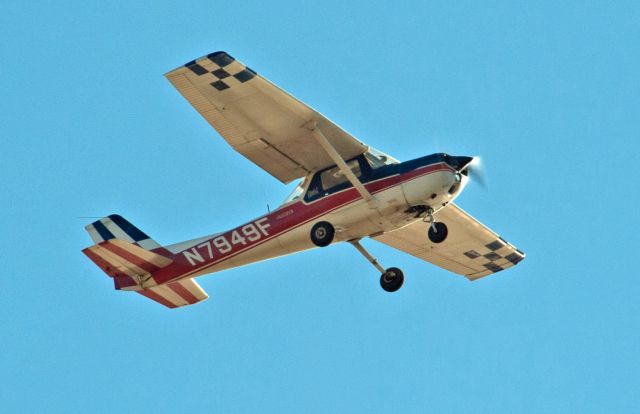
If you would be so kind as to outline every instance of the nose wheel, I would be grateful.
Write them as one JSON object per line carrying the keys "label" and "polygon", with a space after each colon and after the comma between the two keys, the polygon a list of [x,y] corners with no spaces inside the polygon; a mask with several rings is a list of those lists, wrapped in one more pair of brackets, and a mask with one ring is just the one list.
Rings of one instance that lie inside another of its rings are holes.
{"label": "nose wheel", "polygon": [[444,223],[440,222],[434,222],[429,228],[428,233],[428,237],[431,242],[436,243],[441,243],[447,238],[448,234],[448,228]]}
{"label": "nose wheel", "polygon": [[440,222],[436,222],[433,216],[433,209],[429,206],[425,212],[424,221],[429,224],[428,237],[431,242],[436,243],[441,243],[447,238],[448,234],[448,228],[444,223]]}
{"label": "nose wheel", "polygon": [[351,240],[350,242],[373,266],[381,272],[380,284],[383,289],[388,292],[394,292],[398,290],[403,286],[404,280],[404,274],[399,268],[393,267],[386,269],[380,265],[376,259],[370,255],[366,249],[360,244],[359,240]]}

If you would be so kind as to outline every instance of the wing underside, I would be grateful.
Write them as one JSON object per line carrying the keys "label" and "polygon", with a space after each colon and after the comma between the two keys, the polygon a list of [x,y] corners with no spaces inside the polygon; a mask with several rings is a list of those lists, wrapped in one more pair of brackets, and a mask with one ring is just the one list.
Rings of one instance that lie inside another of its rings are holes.
{"label": "wing underside", "polygon": [[445,269],[464,276],[471,280],[475,280],[511,267],[524,259],[525,254],[499,236],[494,232],[476,220],[454,204],[450,204],[434,215],[437,221],[445,223],[448,228],[448,235],[445,241],[437,244],[429,241],[427,234],[429,225],[423,221],[419,221],[397,230],[375,237],[374,239]]}
{"label": "wing underside", "polygon": [[164,75],[187,100],[234,149],[281,181],[286,183],[334,163],[314,138],[312,131],[313,125],[317,125],[342,157],[348,159],[365,152],[367,147],[319,113],[262,77],[224,52],[217,52],[197,59]]}

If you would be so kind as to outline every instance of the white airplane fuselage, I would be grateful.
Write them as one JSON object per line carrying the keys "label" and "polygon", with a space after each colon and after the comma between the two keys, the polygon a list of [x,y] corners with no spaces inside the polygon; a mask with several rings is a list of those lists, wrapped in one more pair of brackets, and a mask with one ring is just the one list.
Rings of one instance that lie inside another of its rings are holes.
{"label": "white airplane fuselage", "polygon": [[[335,226],[335,235],[333,242],[348,241],[395,230],[422,219],[416,211],[417,206],[429,206],[435,212],[455,199],[467,183],[467,178],[446,162],[426,160],[412,168],[396,168],[402,171],[365,182],[364,186],[375,198],[373,203],[367,202],[353,186],[310,200],[301,198],[284,204],[272,212],[228,231],[164,247],[175,255],[174,263],[154,274],[155,283],[159,284],[186,278],[191,278],[317,247],[310,238],[311,226],[323,220]],[[122,289],[138,289],[133,286],[121,286]]]}

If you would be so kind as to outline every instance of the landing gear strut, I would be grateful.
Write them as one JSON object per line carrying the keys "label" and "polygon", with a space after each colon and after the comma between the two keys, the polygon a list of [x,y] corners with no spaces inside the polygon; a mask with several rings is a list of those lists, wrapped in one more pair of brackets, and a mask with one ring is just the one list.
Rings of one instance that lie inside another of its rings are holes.
{"label": "landing gear strut", "polygon": [[402,287],[404,280],[404,274],[400,269],[393,267],[386,269],[380,265],[376,259],[370,255],[366,249],[360,244],[359,240],[351,240],[350,242],[373,266],[381,272],[380,283],[383,289],[388,292],[394,292],[398,290]]}
{"label": "landing gear strut", "polygon": [[448,228],[444,223],[440,222],[436,222],[433,216],[433,210],[431,207],[427,207],[423,220],[430,225],[429,227],[428,234],[429,240],[434,243],[441,243],[447,238],[448,234]]}

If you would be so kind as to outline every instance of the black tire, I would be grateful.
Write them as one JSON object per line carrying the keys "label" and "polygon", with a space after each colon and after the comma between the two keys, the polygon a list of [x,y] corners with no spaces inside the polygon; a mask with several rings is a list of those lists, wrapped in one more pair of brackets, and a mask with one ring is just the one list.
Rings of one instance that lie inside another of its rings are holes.
{"label": "black tire", "polygon": [[428,234],[429,240],[434,243],[441,243],[447,238],[448,234],[448,228],[443,222],[437,222],[434,224],[437,231],[434,232],[433,226],[429,226]]}
{"label": "black tire", "polygon": [[393,267],[386,270],[386,272],[382,274],[380,280],[380,284],[383,289],[388,292],[394,292],[398,290],[403,286],[404,280],[404,275],[402,271],[397,268]]}
{"label": "black tire", "polygon": [[312,241],[316,246],[323,247],[328,246],[333,241],[335,233],[335,229],[330,223],[325,221],[322,221],[315,224],[312,228],[310,233],[310,237]]}

